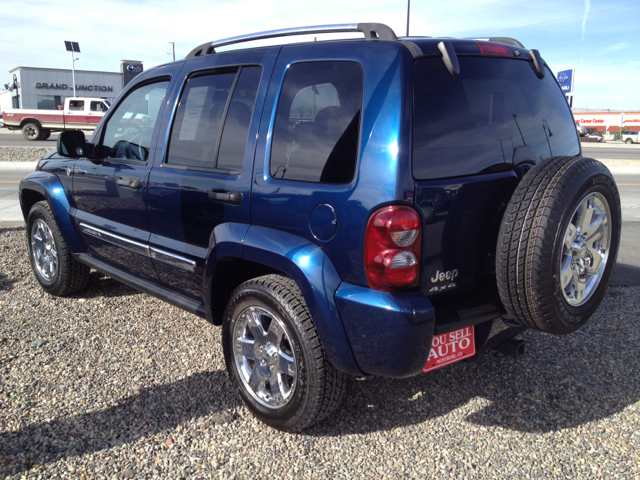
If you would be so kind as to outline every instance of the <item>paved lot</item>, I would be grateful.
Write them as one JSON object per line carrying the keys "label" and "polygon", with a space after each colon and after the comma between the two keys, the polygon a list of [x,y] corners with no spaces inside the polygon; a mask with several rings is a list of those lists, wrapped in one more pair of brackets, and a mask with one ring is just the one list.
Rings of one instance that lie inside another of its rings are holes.
{"label": "paved lot", "polygon": [[[218,327],[94,273],[87,291],[63,300],[43,294],[29,272],[22,227],[0,229],[0,478],[21,478],[19,473],[40,478],[248,478],[510,478],[521,479],[612,478],[635,479],[640,478],[640,355],[640,287],[612,288],[591,323],[573,335],[558,337],[528,331],[528,354],[518,362],[488,352],[474,363],[460,363],[403,381],[379,378],[353,379],[343,407],[331,417],[301,434],[286,434],[263,426],[241,405],[225,374]],[[47,340],[38,348],[35,340]]]}

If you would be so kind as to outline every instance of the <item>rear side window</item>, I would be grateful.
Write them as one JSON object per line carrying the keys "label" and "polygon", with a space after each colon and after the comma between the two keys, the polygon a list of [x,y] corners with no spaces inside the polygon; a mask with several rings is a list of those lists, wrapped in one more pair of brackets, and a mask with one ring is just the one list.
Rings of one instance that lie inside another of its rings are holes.
{"label": "rear side window", "polygon": [[197,76],[189,79],[181,96],[172,130],[166,163],[170,165],[200,169],[216,169],[237,170],[241,168],[244,157],[250,123],[261,73],[261,67],[243,67],[230,72]]}
{"label": "rear side window", "polygon": [[511,59],[459,56],[460,74],[456,77],[450,76],[439,57],[416,61],[413,70],[413,174],[416,179],[427,179],[466,175],[503,169],[526,160],[535,162],[551,156],[579,154],[580,150],[574,121],[565,99],[555,80],[548,70],[544,79],[538,79],[528,61]]}
{"label": "rear side window", "polygon": [[84,101],[80,100],[73,100],[69,102],[69,110],[74,111],[80,111],[84,109]]}
{"label": "rear side window", "polygon": [[363,77],[361,65],[354,62],[310,62],[294,64],[289,68],[284,81],[278,104],[274,126],[270,163],[270,173],[273,178],[298,181],[338,184],[348,183],[353,179],[357,160],[362,99]]}

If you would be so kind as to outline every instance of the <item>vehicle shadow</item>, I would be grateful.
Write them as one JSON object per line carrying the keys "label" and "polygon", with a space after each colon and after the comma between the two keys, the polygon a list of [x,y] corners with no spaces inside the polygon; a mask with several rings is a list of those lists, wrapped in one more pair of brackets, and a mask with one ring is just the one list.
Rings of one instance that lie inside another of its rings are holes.
{"label": "vehicle shadow", "polygon": [[[636,310],[613,306],[627,299],[631,304],[635,289],[618,288],[610,290],[599,310],[586,326],[570,336],[555,336],[533,331],[524,332],[528,353],[518,361],[490,352],[485,354],[474,363],[467,361],[409,379],[366,378],[354,381],[343,407],[332,416],[305,432],[310,435],[325,436],[365,433],[427,422],[438,418],[460,408],[467,410],[465,420],[478,425],[504,428],[529,433],[554,432],[610,417],[640,400],[640,357],[637,353],[637,345],[640,338],[640,316]],[[335,422],[340,422],[340,428],[336,430]]]}
{"label": "vehicle shadow", "polygon": [[85,289],[73,295],[72,298],[107,298],[143,295],[140,291],[130,287],[101,273],[96,271],[91,271],[89,283]]}
{"label": "vehicle shadow", "polygon": [[640,267],[634,265],[630,265],[618,262],[616,265],[613,276],[610,283],[610,287],[631,286],[640,286]]}
{"label": "vehicle shadow", "polygon": [[[90,453],[133,442],[142,436],[149,437],[170,430],[190,420],[207,416],[207,421],[202,428],[232,421],[236,418],[233,411],[240,403],[220,398],[214,387],[222,384],[231,387],[226,371],[215,371],[195,374],[173,383],[147,388],[139,394],[125,398],[116,405],[103,410],[78,414],[74,416],[28,425],[16,431],[0,431],[0,450],[4,457],[28,452],[27,459],[22,468],[29,469],[35,463],[43,465],[65,458]],[[0,473],[2,473],[2,464],[0,460]]]}
{"label": "vehicle shadow", "polygon": [[9,291],[13,289],[13,282],[7,275],[2,272],[0,272],[0,291]]}

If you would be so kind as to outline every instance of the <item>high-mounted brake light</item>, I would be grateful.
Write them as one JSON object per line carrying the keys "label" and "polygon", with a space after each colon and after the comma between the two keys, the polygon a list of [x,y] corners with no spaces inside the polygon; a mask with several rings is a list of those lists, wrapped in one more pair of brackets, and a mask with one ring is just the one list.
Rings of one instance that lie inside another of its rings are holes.
{"label": "high-mounted brake light", "polygon": [[497,55],[514,56],[514,53],[507,47],[501,44],[493,42],[481,41],[477,41],[478,46],[482,55]]}
{"label": "high-mounted brake light", "polygon": [[420,218],[415,210],[407,206],[388,206],[377,210],[370,218],[365,231],[364,254],[365,272],[371,288],[386,291],[392,291],[407,288],[416,287],[419,282],[421,243],[421,225]]}

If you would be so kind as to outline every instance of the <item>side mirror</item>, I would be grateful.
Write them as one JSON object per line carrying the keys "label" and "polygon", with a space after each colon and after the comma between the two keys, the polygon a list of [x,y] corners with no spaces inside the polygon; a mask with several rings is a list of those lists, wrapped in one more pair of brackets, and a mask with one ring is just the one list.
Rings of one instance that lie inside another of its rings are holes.
{"label": "side mirror", "polygon": [[61,132],[57,140],[57,153],[62,156],[67,157],[76,158],[84,156],[86,142],[84,132],[73,130]]}
{"label": "side mirror", "polygon": [[57,153],[62,156],[73,158],[85,157],[91,159],[94,157],[94,145],[86,143],[85,135],[84,132],[77,130],[68,130],[60,133],[57,140]]}

